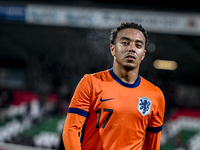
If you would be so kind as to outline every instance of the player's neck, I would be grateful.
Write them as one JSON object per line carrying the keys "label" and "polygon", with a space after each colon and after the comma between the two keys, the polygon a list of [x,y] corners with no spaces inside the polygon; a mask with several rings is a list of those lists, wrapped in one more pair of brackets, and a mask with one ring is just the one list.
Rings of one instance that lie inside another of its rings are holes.
{"label": "player's neck", "polygon": [[130,84],[134,84],[136,81],[138,77],[139,68],[133,68],[131,69],[123,67],[125,66],[121,67],[119,66],[114,63],[113,67],[113,71],[117,77],[121,79],[123,81]]}

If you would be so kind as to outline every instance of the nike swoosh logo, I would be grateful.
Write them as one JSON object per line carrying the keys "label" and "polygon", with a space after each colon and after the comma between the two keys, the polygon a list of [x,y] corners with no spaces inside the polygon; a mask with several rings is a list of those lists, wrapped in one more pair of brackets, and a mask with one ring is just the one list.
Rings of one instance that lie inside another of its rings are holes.
{"label": "nike swoosh logo", "polygon": [[106,99],[102,99],[101,97],[100,102],[110,101],[108,100],[113,100],[115,98]]}

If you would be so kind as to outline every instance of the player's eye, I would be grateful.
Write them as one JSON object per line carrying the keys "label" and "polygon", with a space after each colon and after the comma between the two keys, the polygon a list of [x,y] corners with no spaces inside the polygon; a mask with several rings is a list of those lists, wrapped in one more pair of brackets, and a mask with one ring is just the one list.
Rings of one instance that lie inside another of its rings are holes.
{"label": "player's eye", "polygon": [[138,44],[136,44],[137,49],[138,48],[142,48],[142,45]]}
{"label": "player's eye", "polygon": [[129,44],[129,42],[125,41],[124,41],[120,43],[124,44],[122,45],[128,46]]}

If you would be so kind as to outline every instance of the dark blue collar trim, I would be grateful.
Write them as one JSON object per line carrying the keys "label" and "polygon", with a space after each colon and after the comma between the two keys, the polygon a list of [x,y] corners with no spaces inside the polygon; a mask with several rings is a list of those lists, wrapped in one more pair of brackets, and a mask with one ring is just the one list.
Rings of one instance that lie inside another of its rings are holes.
{"label": "dark blue collar trim", "polygon": [[123,86],[130,88],[134,88],[140,85],[141,79],[139,75],[138,76],[138,77],[135,83],[133,84],[129,84],[124,82],[119,78],[117,77],[113,71],[113,69],[112,67],[109,71],[111,75],[117,82]]}

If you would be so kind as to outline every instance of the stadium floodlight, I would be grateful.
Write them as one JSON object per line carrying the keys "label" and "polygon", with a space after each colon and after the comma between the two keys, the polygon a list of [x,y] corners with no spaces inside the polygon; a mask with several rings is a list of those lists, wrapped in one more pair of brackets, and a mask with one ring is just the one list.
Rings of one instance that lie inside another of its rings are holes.
{"label": "stadium floodlight", "polygon": [[154,68],[158,69],[167,70],[176,70],[178,66],[177,62],[169,60],[155,60],[153,63]]}

